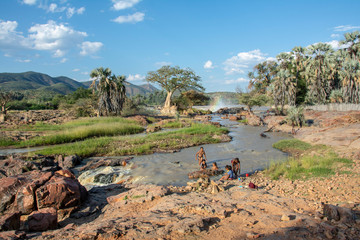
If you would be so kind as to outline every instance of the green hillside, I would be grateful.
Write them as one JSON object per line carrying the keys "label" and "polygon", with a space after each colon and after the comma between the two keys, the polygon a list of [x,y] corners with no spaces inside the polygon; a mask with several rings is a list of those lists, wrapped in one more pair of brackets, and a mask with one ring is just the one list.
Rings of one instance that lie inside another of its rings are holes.
{"label": "green hillside", "polygon": [[[52,96],[55,94],[61,94],[65,95],[73,92],[80,87],[87,88],[91,85],[91,81],[83,82],[79,82],[67,77],[63,76],[56,77],[52,77],[46,74],[29,71],[30,72],[18,73],[0,73],[0,90],[7,91],[25,91],[34,90],[31,92],[38,92],[42,94],[47,93]],[[138,94],[143,95],[157,91],[158,89],[149,84],[146,84],[139,86],[126,82],[126,88],[128,96],[133,96]]]}

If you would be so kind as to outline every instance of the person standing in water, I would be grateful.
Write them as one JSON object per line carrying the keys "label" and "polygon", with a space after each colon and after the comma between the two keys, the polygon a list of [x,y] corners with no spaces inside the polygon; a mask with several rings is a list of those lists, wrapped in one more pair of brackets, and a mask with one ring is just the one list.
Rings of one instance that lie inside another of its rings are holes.
{"label": "person standing in water", "polygon": [[236,177],[240,176],[240,172],[241,168],[239,158],[235,158],[231,160],[232,170],[235,176]]}
{"label": "person standing in water", "polygon": [[204,150],[203,147],[200,147],[200,150],[196,153],[195,158],[195,160],[197,160],[199,164],[200,166],[202,161],[204,158],[206,162],[207,160],[207,158]]}

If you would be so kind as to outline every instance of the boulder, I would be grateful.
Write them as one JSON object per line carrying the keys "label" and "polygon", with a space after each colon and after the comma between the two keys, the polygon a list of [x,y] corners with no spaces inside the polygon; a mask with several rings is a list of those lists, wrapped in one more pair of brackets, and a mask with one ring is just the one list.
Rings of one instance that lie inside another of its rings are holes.
{"label": "boulder", "polygon": [[17,230],[20,228],[20,216],[21,216],[20,212],[15,212],[7,214],[6,214],[0,217],[0,231],[4,231]]}
{"label": "boulder", "polygon": [[196,115],[194,118],[194,120],[204,122],[208,122],[212,119],[211,115]]}
{"label": "boulder", "polygon": [[36,206],[34,199],[34,194],[36,189],[50,179],[53,174],[50,172],[43,173],[43,172],[37,170],[18,175],[0,179],[0,213],[5,213],[13,211],[19,211],[23,214],[27,214],[34,210]]}
{"label": "boulder", "polygon": [[96,169],[100,167],[104,167],[111,166],[111,167],[118,166],[126,166],[127,162],[133,158],[131,157],[125,157],[125,158],[118,159],[120,158],[105,158],[89,160],[86,164],[86,165],[80,168],[80,171],[85,171],[93,169]]}
{"label": "boulder", "polygon": [[160,126],[156,126],[152,125],[153,126],[148,126],[146,129],[146,133],[151,133],[160,131],[162,128]]}
{"label": "boulder", "polygon": [[219,175],[224,173],[224,170],[217,170],[207,169],[203,169],[205,170],[201,170],[189,173],[188,175],[189,179],[200,178],[206,178],[210,176],[214,176]]}
{"label": "boulder", "polygon": [[28,218],[28,226],[30,231],[44,231],[54,229],[56,229],[58,224],[57,219],[57,210],[54,208],[44,208],[37,211],[31,213]]}
{"label": "boulder", "polygon": [[64,158],[60,155],[57,160],[59,165],[62,169],[69,169],[74,167],[80,164],[81,162],[81,158],[79,156],[75,155],[68,156]]}
{"label": "boulder", "polygon": [[353,223],[355,218],[355,216],[351,209],[342,207],[336,206],[329,204],[324,204],[323,209],[323,214],[329,219],[327,220],[332,220],[339,221],[343,223]]}
{"label": "boulder", "polygon": [[229,116],[229,118],[227,118],[231,121],[237,121],[241,119],[237,116],[233,115],[234,116]]}
{"label": "boulder", "polygon": [[136,116],[130,117],[127,118],[130,119],[134,120],[143,126],[146,126],[148,122],[145,116],[137,115]]}
{"label": "boulder", "polygon": [[38,208],[41,209],[42,208],[53,207],[57,209],[62,209],[79,206],[81,202],[85,200],[87,196],[87,192],[86,190],[71,173],[70,171],[63,171],[65,170],[56,172],[54,176],[47,182],[36,190],[36,199]]}
{"label": "boulder", "polygon": [[260,117],[253,114],[247,114],[246,116],[247,124],[250,125],[255,126],[259,126],[263,125],[263,124]]}
{"label": "boulder", "polygon": [[7,177],[17,175],[26,172],[38,169],[38,167],[33,163],[29,161],[25,161],[18,157],[10,156],[6,159],[0,161],[0,169],[2,170],[2,174],[0,174],[0,178],[5,176]]}

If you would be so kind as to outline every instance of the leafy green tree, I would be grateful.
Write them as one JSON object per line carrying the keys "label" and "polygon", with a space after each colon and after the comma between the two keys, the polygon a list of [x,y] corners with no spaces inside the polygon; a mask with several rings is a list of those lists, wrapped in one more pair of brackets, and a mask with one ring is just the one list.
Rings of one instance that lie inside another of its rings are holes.
{"label": "leafy green tree", "polygon": [[102,67],[95,69],[90,73],[90,77],[94,79],[90,87],[93,88],[94,92],[97,91],[99,97],[98,104],[98,111],[100,116],[105,115],[105,116],[114,114],[115,115],[120,115],[122,108],[126,98],[126,90],[124,82],[125,82],[125,76],[118,76],[112,75],[111,70],[108,68],[105,69]]}
{"label": "leafy green tree", "polygon": [[255,106],[262,106],[266,104],[268,100],[265,94],[257,93],[256,91],[248,92],[243,92],[241,89],[237,89],[237,93],[239,94],[239,103],[247,106],[249,112],[252,113],[252,108]]}
{"label": "leafy green tree", "polygon": [[171,105],[171,99],[173,95],[176,90],[183,91],[189,89],[204,90],[203,86],[200,84],[201,78],[195,74],[194,70],[188,69],[182,69],[177,66],[175,67],[168,66],[164,66],[156,71],[152,71],[148,72],[146,79],[149,82],[158,84],[165,90],[167,94],[166,99],[164,105],[164,109],[170,109]]}
{"label": "leafy green tree", "polygon": [[21,100],[23,98],[23,94],[19,93],[21,92],[8,91],[10,92],[0,91],[0,97],[1,113],[5,115],[6,115],[8,109],[7,105],[10,101],[15,100]]}
{"label": "leafy green tree", "polygon": [[270,85],[277,70],[277,63],[274,61],[266,61],[256,65],[253,69],[253,71],[248,73],[248,78],[250,79],[248,89],[253,89],[257,92],[264,94],[265,93],[268,86]]}

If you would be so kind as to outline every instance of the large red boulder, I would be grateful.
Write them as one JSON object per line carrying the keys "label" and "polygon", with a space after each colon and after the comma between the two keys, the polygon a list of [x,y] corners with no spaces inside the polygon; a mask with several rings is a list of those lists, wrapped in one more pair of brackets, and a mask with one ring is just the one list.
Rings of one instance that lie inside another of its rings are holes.
{"label": "large red boulder", "polygon": [[28,226],[30,231],[44,231],[52,229],[56,229],[58,224],[57,219],[57,210],[54,208],[44,208],[37,211],[31,213],[28,218]]}
{"label": "large red boulder", "polygon": [[36,190],[36,199],[38,208],[41,209],[42,208],[53,207],[57,209],[61,209],[79,206],[81,202],[85,200],[87,193],[86,189],[82,186],[71,172],[67,170],[61,170],[56,172],[54,176],[47,182]]}
{"label": "large red boulder", "polygon": [[0,217],[0,231],[6,231],[15,230],[19,229],[20,225],[20,216],[21,216],[20,212],[14,212],[12,213],[6,214]]}
{"label": "large red boulder", "polygon": [[33,171],[22,174],[0,179],[0,214],[9,212],[14,211],[19,211],[23,214],[27,214],[32,212],[36,207],[34,199],[34,195],[36,188],[48,181],[53,174],[50,172]]}

